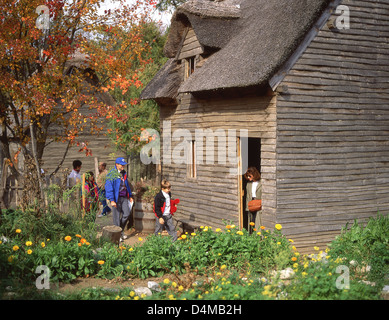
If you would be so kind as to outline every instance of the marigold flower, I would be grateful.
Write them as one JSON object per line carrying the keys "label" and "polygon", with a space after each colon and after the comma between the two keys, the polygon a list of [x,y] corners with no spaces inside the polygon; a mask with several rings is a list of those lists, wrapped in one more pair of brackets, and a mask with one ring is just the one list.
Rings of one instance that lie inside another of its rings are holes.
{"label": "marigold flower", "polygon": [[257,235],[261,235],[261,232],[257,232]]}
{"label": "marigold flower", "polygon": [[41,244],[42,249],[43,248],[45,247],[45,243],[43,241]]}
{"label": "marigold flower", "polygon": [[265,229],[265,226],[263,226],[259,227],[263,230]]}
{"label": "marigold flower", "polygon": [[282,225],[280,224],[276,224],[275,227],[277,230],[281,230],[282,229]]}
{"label": "marigold flower", "polygon": [[29,256],[32,252],[32,250],[30,248],[28,251],[27,249],[27,254],[29,254]]}
{"label": "marigold flower", "polygon": [[226,229],[231,229],[231,226],[230,225],[226,225]]}
{"label": "marigold flower", "polygon": [[196,236],[196,233],[191,233],[191,236]]}
{"label": "marigold flower", "polygon": [[255,223],[254,222],[250,222],[250,226],[255,226]]}
{"label": "marigold flower", "polygon": [[143,241],[143,240],[140,236],[138,239],[139,241]]}
{"label": "marigold flower", "polygon": [[129,250],[129,252],[133,251],[133,248],[129,248],[128,252]]}
{"label": "marigold flower", "polygon": [[291,260],[293,261],[297,261],[297,257],[292,257]]}
{"label": "marigold flower", "polygon": [[227,267],[224,263],[220,268],[220,270],[223,270],[227,268]]}
{"label": "marigold flower", "polygon": [[32,242],[31,241],[27,241],[25,244],[27,245],[25,246],[31,246],[32,244]]}
{"label": "marigold flower", "polygon": [[8,262],[11,263],[12,263],[14,259],[14,255],[13,257],[12,255],[8,257]]}
{"label": "marigold flower", "polygon": [[83,244],[87,242],[85,238],[83,238],[80,240],[80,244],[81,243]]}
{"label": "marigold flower", "polygon": [[79,238],[82,238],[82,236],[78,234],[74,235]]}
{"label": "marigold flower", "polygon": [[78,246],[81,247],[83,245],[80,243],[78,243]]}
{"label": "marigold flower", "polygon": [[221,230],[222,229],[219,228],[215,229],[215,232],[221,232]]}
{"label": "marigold flower", "polygon": [[99,260],[98,263],[100,265],[102,265],[106,262],[103,260]]}
{"label": "marigold flower", "polygon": [[64,239],[67,241],[71,241],[72,238],[70,236],[66,236]]}
{"label": "marigold flower", "polygon": [[314,246],[314,250],[318,251],[320,248],[316,246]]}
{"label": "marigold flower", "polygon": [[241,231],[237,231],[236,234],[241,235],[243,235],[243,232]]}
{"label": "marigold flower", "polygon": [[21,229],[16,229],[15,232],[17,233],[21,233]]}
{"label": "marigold flower", "polygon": [[165,278],[163,282],[166,284],[169,284],[170,280],[167,278]]}
{"label": "marigold flower", "polygon": [[15,251],[19,250],[19,246],[15,245],[13,247],[13,251]]}
{"label": "marigold flower", "polygon": [[181,236],[182,239],[186,239],[188,237],[184,234],[182,235]]}

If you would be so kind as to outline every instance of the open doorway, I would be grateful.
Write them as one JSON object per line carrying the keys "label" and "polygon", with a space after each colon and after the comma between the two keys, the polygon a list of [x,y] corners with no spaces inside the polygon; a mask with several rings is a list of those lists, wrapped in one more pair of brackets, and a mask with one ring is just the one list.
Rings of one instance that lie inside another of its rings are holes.
{"label": "open doorway", "polygon": [[249,167],[256,167],[261,174],[261,138],[252,138],[248,137],[247,140],[247,146],[242,146],[243,140],[240,143],[240,166],[242,174],[240,177],[239,189],[240,211],[240,226],[248,230],[248,217],[246,209],[246,189],[247,181],[244,177],[244,174]]}

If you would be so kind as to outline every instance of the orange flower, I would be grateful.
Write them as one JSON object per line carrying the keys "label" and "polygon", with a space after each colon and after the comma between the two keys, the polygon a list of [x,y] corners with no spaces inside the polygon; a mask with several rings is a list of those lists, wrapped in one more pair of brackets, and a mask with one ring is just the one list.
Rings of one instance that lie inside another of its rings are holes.
{"label": "orange flower", "polygon": [[265,226],[263,226],[259,227],[263,230],[265,229]]}
{"label": "orange flower", "polygon": [[74,235],[79,238],[82,238],[82,236],[78,234]]}
{"label": "orange flower", "polygon": [[66,236],[64,239],[67,241],[70,241],[72,238],[70,236]]}
{"label": "orange flower", "polygon": [[231,229],[231,226],[230,225],[226,225],[226,229]]}
{"label": "orange flower", "polygon": [[291,259],[292,261],[296,261],[297,259],[297,257],[292,257]]}
{"label": "orange flower", "polygon": [[80,244],[81,243],[83,244],[87,242],[85,238],[83,238],[80,240]]}

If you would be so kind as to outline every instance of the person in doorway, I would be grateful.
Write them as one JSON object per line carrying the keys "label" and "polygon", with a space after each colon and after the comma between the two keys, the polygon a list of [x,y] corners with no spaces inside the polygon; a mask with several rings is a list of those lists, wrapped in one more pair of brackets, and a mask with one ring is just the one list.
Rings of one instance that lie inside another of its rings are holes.
{"label": "person in doorway", "polygon": [[81,176],[80,171],[82,166],[82,162],[79,160],[74,160],[73,163],[73,168],[72,172],[68,175],[67,180],[67,187],[72,187],[76,185],[77,183],[81,182]]}
{"label": "person in doorway", "polygon": [[168,233],[172,238],[173,242],[177,240],[177,232],[175,229],[172,218],[171,203],[171,186],[170,182],[164,179],[161,183],[161,189],[159,193],[155,196],[154,201],[154,211],[156,218],[155,236],[163,232],[163,227],[165,227]]}
{"label": "person in doorway", "polygon": [[115,162],[115,167],[109,171],[106,177],[105,188],[106,197],[107,201],[109,201],[112,208],[113,216],[113,224],[122,228],[122,235],[120,240],[123,241],[128,237],[124,233],[124,229],[127,222],[130,217],[131,212],[131,208],[134,201],[130,187],[128,181],[126,172],[123,167],[127,164],[123,157],[118,157]]}
{"label": "person in doorway", "polygon": [[252,233],[253,227],[257,229],[261,226],[261,218],[262,210],[256,211],[251,213],[248,208],[248,203],[252,200],[261,200],[262,196],[262,188],[260,180],[261,178],[259,171],[254,167],[249,167],[244,175],[248,182],[246,186],[246,202],[245,209],[248,213],[248,227],[249,233]]}
{"label": "person in doorway", "polygon": [[102,213],[98,216],[100,217],[105,216],[111,212],[111,209],[108,205],[106,200],[106,196],[105,187],[106,177],[108,172],[106,168],[106,163],[104,162],[100,162],[98,167],[99,173],[97,177],[97,184],[99,192],[99,198],[101,203],[103,207]]}

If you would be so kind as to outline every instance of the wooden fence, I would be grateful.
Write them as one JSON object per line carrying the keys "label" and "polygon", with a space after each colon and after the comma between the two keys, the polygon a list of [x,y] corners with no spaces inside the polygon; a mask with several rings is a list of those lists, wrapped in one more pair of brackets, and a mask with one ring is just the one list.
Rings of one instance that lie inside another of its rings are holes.
{"label": "wooden fence", "polygon": [[[46,206],[51,205],[57,206],[62,212],[66,212],[72,203],[81,203],[80,194],[77,190],[72,193],[67,186],[66,174],[60,173],[51,177],[47,176],[42,178],[42,187],[44,191],[43,200]],[[25,196],[24,183],[22,179],[17,179],[12,174],[4,159],[1,170],[0,189],[0,205],[1,209],[8,208],[14,208],[22,205],[26,205],[28,201]],[[160,169],[154,164],[146,165],[141,162],[139,156],[127,157],[128,166],[127,164],[128,179],[131,185],[135,186],[136,182],[141,181],[147,181],[153,185],[159,185],[160,179]],[[98,167],[99,159],[95,156],[95,176],[98,177]]]}

